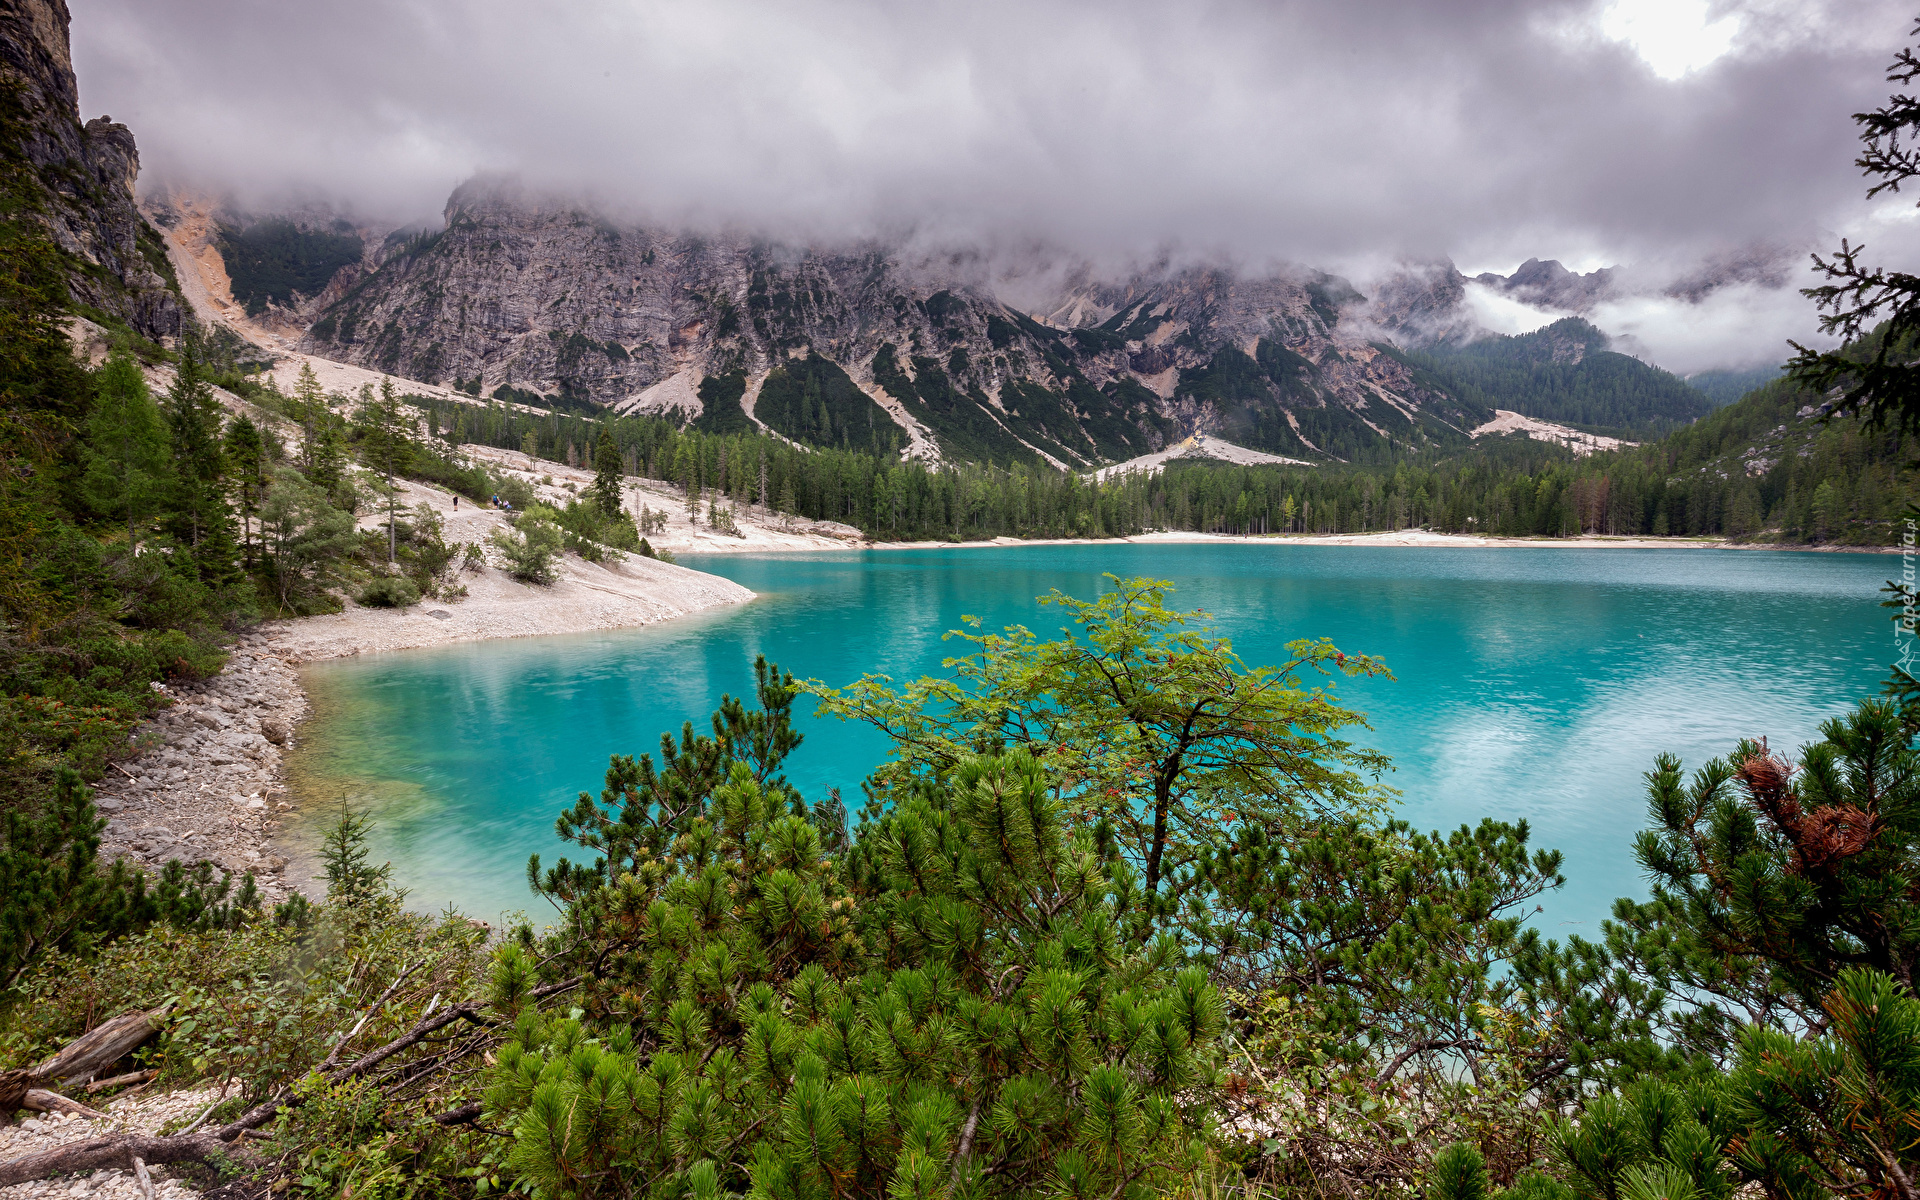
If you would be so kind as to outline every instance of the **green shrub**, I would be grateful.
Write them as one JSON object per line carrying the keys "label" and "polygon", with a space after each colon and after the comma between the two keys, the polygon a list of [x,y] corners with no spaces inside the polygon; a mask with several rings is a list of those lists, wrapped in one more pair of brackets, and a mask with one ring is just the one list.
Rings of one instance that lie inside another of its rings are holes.
{"label": "green shrub", "polygon": [[508,529],[496,529],[490,533],[489,540],[503,556],[509,574],[522,581],[542,585],[550,585],[557,580],[556,560],[565,547],[564,536],[560,528],[552,522],[528,515],[523,515]]}
{"label": "green shrub", "polygon": [[420,589],[409,579],[401,574],[377,578],[359,591],[355,598],[357,603],[369,607],[406,608],[420,601],[421,596]]}

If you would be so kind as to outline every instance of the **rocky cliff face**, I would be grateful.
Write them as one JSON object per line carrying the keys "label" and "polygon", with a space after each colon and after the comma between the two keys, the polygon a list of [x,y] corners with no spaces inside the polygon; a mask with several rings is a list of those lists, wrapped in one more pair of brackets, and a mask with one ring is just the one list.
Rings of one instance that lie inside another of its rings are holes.
{"label": "rocky cliff face", "polygon": [[507,183],[480,180],[454,192],[440,230],[393,237],[321,296],[304,347],[317,354],[490,396],[503,386],[563,403],[675,414],[713,429],[759,426],[814,442],[894,445],[903,451],[979,461],[1042,460],[1073,468],[1136,457],[1197,430],[1288,454],[1343,457],[1369,442],[1459,437],[1482,416],[1417,383],[1405,363],[1339,329],[1341,307],[1361,299],[1341,281],[1312,272],[1252,279],[1212,269],[1076,286],[1043,308],[1045,319],[1014,308],[941,262],[910,261],[888,246],[797,247],[620,224],[571,205],[545,201]]}
{"label": "rocky cliff face", "polygon": [[182,309],[175,288],[169,286],[167,259],[160,243],[135,206],[134,185],[140,164],[133,136],[125,126],[103,116],[81,125],[68,39],[69,15],[64,0],[0,0],[0,94],[7,144],[0,149],[12,170],[15,195],[76,265],[68,283],[75,301],[120,319],[148,338],[172,336],[179,332]]}

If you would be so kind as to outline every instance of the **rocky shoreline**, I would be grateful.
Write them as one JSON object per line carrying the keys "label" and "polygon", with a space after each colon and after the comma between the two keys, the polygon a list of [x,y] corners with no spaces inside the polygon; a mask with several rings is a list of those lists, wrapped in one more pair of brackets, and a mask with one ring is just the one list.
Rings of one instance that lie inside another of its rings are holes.
{"label": "rocky shoreline", "polygon": [[286,878],[287,859],[274,850],[273,840],[292,804],[284,782],[284,757],[309,706],[293,666],[273,650],[269,631],[255,631],[242,636],[233,647],[226,668],[213,678],[165,688],[175,702],[138,726],[133,735],[138,754],[110,767],[95,789],[95,803],[109,823],[102,837],[101,856],[156,870],[173,858],[190,864],[204,860],[237,876],[251,871],[268,904],[286,899],[293,887]]}

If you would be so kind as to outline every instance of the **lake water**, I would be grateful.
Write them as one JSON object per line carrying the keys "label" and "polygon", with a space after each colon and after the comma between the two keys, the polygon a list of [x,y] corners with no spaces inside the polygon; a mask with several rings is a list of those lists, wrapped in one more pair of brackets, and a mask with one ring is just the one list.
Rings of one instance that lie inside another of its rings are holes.
{"label": "lake water", "polygon": [[[1690,768],[1752,735],[1795,748],[1858,698],[1876,692],[1896,649],[1878,590],[1899,564],[1884,556],[1695,550],[1471,549],[1323,547],[1246,543],[1057,546],[684,558],[754,589],[756,602],[646,629],[466,645],[313,664],[304,673],[317,707],[294,765],[306,836],[349,795],[376,817],[375,851],[423,909],[452,903],[480,918],[518,909],[545,920],[524,883],[527,855],[565,853],[552,821],[582,789],[598,794],[609,753],[657,751],[659,735],[691,718],[702,732],[722,692],[750,693],[752,658],[762,652],[795,675],[842,685],[871,670],[903,680],[938,671],[963,613],[1050,633],[1061,620],[1033,600],[1053,588],[1087,598],[1102,588],[1102,572],[1172,580],[1175,608],[1204,608],[1248,663],[1280,662],[1285,641],[1314,635],[1385,660],[1395,680],[1341,680],[1337,693],[1374,725],[1353,739],[1393,755],[1401,815],[1424,827],[1449,828],[1487,816],[1530,821],[1536,845],[1564,850],[1568,884],[1535,920],[1546,934],[1594,933],[1615,896],[1645,894],[1630,845],[1645,816],[1642,776],[1660,751],[1679,753]],[[807,739],[787,771],[810,799],[837,785],[857,808],[859,780],[887,751],[877,732],[813,717],[809,705],[796,723]]]}

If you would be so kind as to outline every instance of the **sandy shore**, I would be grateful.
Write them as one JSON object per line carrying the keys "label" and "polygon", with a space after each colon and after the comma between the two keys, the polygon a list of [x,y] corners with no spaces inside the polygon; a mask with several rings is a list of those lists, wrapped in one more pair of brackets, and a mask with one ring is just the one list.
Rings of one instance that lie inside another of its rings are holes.
{"label": "sandy shore", "polygon": [[1766,550],[1795,552],[1897,554],[1900,547],[1844,546],[1735,542],[1714,538],[1673,538],[1586,536],[1571,538],[1518,538],[1439,534],[1419,529],[1359,534],[1238,536],[1182,531],[1156,532],[1110,539],[1023,539],[1003,537],[988,540],[899,542],[877,541],[831,546],[765,547],[741,546],[697,547],[699,552],[847,549],[904,550],[1083,545],[1208,543],[1264,547],[1295,546],[1344,546],[1414,548],[1468,548],[1720,550]]}
{"label": "sandy shore", "polygon": [[[754,598],[750,590],[723,578],[631,554],[621,562],[592,563],[570,554],[559,558],[559,579],[552,587],[519,583],[494,564],[459,574],[468,596],[446,600],[427,600],[407,609],[364,608],[351,604],[341,613],[268,623],[263,628],[274,651],[294,664],[312,660],[462,642],[641,626]],[[403,484],[402,504],[409,510],[424,502],[444,521],[446,541],[486,544],[489,533],[507,525],[502,513],[464,501],[456,508],[452,494],[413,483]],[[363,528],[384,528],[384,514],[371,512],[360,519]]]}

